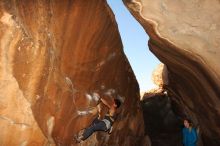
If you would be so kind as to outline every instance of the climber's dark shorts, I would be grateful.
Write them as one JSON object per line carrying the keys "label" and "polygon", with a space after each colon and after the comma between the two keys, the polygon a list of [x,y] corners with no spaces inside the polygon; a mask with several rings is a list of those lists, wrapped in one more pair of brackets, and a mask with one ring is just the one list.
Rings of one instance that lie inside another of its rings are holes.
{"label": "climber's dark shorts", "polygon": [[108,130],[104,121],[100,120],[96,118],[88,128],[87,127],[83,133],[83,137],[82,140],[85,140],[86,139],[94,133],[92,132],[99,131],[107,131]]}

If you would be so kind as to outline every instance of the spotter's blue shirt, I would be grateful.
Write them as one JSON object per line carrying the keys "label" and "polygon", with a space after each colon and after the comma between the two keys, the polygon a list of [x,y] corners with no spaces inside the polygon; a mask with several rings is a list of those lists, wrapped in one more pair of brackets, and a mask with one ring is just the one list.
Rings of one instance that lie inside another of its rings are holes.
{"label": "spotter's blue shirt", "polygon": [[184,146],[196,146],[197,138],[197,133],[195,128],[192,128],[191,131],[187,128],[183,128],[182,132],[183,134],[183,142]]}

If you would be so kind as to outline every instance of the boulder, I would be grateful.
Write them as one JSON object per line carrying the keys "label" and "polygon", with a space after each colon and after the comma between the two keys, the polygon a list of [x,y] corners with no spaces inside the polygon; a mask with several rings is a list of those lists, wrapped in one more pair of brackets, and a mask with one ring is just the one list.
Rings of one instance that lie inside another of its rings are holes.
{"label": "boulder", "polygon": [[[140,145],[141,140],[144,136],[143,124],[143,119],[139,101],[139,88],[133,72],[124,54],[122,44],[115,19],[113,14],[106,2],[102,0],[67,0],[63,1],[57,0],[50,1],[40,0],[21,0],[17,1],[11,0],[2,0],[0,3],[0,64],[0,128],[3,130],[0,134],[0,145],[9,146],[18,146],[16,145],[29,146],[54,145],[63,146],[78,145],[73,139],[74,134],[90,125],[96,116],[90,113],[98,104],[99,96],[108,95],[106,99],[111,105],[113,97],[119,98],[123,103],[118,118],[114,125],[113,132],[110,136],[107,132],[99,132],[90,137],[87,141],[83,142],[80,146],[129,146]],[[102,114],[107,110],[102,105]]]}
{"label": "boulder", "polygon": [[192,119],[196,125],[199,125],[203,143],[208,146],[220,146],[220,96],[220,68],[219,64],[220,60],[220,34],[220,4],[218,0],[193,0],[189,1],[147,0],[124,0],[124,2],[130,11],[146,30],[150,37],[149,43],[150,49],[168,68],[169,76],[168,74],[169,84],[167,87],[172,98],[176,103],[181,112]]}

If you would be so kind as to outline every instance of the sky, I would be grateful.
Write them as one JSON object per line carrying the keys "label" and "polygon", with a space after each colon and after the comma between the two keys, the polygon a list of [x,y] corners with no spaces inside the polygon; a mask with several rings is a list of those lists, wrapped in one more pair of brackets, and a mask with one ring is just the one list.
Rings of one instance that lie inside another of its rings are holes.
{"label": "sky", "polygon": [[151,79],[152,73],[153,71],[160,62],[150,51],[148,47],[148,41],[149,37],[148,36],[141,25],[135,19],[124,5],[122,1],[123,0],[107,0],[108,3],[113,11],[115,15],[122,41],[124,47],[124,51],[131,65],[136,77],[139,84],[140,90],[141,93],[156,87]]}

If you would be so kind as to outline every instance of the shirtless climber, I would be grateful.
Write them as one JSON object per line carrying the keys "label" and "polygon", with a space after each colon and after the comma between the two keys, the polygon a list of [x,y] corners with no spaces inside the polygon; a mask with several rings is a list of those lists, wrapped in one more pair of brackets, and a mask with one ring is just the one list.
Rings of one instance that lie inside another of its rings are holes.
{"label": "shirtless climber", "polygon": [[[108,115],[107,113],[101,121],[100,116],[101,115],[94,120],[90,126],[83,131],[83,133],[78,135],[74,137],[77,142],[80,143],[80,142],[85,140],[95,132],[98,131],[103,131],[111,133],[112,129],[112,126],[116,117],[116,112],[117,108],[119,108],[121,104],[120,100],[116,99],[114,99],[114,103],[111,105],[109,105],[107,101],[105,99],[101,98],[100,100],[103,104],[109,108]],[[96,111],[96,113],[101,111],[97,108]],[[99,108],[99,105],[98,106]]]}

